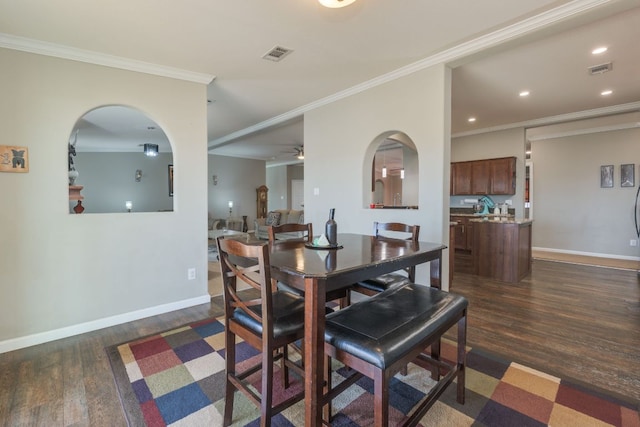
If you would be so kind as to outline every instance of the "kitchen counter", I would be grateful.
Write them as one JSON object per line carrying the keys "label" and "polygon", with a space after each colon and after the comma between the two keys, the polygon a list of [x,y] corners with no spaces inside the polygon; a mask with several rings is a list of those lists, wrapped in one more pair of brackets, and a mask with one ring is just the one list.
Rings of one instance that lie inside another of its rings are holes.
{"label": "kitchen counter", "polygon": [[532,241],[532,220],[513,218],[499,221],[487,219],[478,219],[470,220],[473,224],[473,238],[472,261],[474,274],[510,283],[517,283],[531,271],[532,255],[531,245]]}
{"label": "kitchen counter", "polygon": [[480,218],[469,219],[470,222],[488,222],[508,224],[524,224],[531,223],[534,221],[530,219],[520,218],[496,216],[493,215],[488,217]]}

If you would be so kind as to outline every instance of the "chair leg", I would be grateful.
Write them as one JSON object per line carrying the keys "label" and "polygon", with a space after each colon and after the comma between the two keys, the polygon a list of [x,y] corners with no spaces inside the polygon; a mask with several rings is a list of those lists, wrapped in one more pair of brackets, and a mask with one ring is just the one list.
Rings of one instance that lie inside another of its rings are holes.
{"label": "chair leg", "polygon": [[[439,337],[430,345],[431,351],[431,357],[435,360],[440,361],[441,343],[441,337]],[[440,373],[441,375],[440,368],[434,364],[431,369],[431,376],[433,380],[438,381],[440,378]]]}
{"label": "chair leg", "polygon": [[261,412],[260,427],[271,427],[272,410],[273,388],[273,369],[274,371],[273,362],[273,351],[262,351],[262,373],[261,408]]}
{"label": "chair leg", "polygon": [[281,365],[281,375],[283,387],[286,389],[289,388],[290,383],[289,370],[289,369],[286,364],[286,360],[288,360],[288,348],[285,344],[281,350],[282,354]]}
{"label": "chair leg", "polygon": [[[325,365],[324,380],[325,384],[323,392],[325,395],[332,390],[332,371],[331,362],[332,360],[329,356],[325,355]],[[332,402],[333,401],[329,400],[323,409],[323,420],[329,425],[332,421]]]}
{"label": "chair leg", "polygon": [[229,375],[236,375],[235,364],[235,335],[229,332],[229,328],[226,324],[225,331],[225,337],[226,355],[225,360],[226,374],[225,403],[223,419],[223,426],[227,426],[231,425],[232,421],[234,400],[235,388],[229,379]]}

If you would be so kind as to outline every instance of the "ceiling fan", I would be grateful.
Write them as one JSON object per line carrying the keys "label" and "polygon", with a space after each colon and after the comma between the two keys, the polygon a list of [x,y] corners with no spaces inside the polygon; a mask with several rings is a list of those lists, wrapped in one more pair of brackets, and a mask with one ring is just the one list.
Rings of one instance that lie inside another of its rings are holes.
{"label": "ceiling fan", "polygon": [[292,154],[299,160],[304,160],[304,147],[302,146],[298,147],[294,147],[295,153]]}

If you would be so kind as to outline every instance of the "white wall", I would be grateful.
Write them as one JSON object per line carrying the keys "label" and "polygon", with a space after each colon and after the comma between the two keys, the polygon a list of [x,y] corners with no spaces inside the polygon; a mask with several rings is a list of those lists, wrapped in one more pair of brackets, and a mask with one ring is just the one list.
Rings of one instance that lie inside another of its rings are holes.
{"label": "white wall", "polygon": [[[420,240],[448,244],[449,208],[448,204],[450,148],[450,70],[441,64],[338,101],[305,114],[304,140],[305,148],[305,220],[312,222],[315,230],[323,230],[331,208],[336,208],[336,220],[339,232],[370,233],[373,221],[397,221],[421,225]],[[383,133],[390,131],[404,132],[412,139],[418,151],[420,188],[418,210],[385,210],[368,208],[371,191],[371,167],[377,145],[371,143]],[[416,277],[419,282],[428,283],[428,266],[419,266]],[[444,251],[443,288],[448,282],[448,251]],[[319,194],[314,196],[314,189],[318,189]]]}
{"label": "white wall", "polygon": [[[253,229],[253,222],[257,213],[257,196],[256,189],[265,183],[265,161],[214,155],[208,155],[208,212],[214,219],[221,218],[227,218],[229,214],[228,201],[234,201],[232,216],[236,218],[246,215],[249,229]],[[217,185],[213,184],[212,175],[217,175]]]}
{"label": "white wall", "polygon": [[[206,86],[182,81],[4,49],[0,49],[0,62],[2,66],[0,120],[4,144],[27,146],[29,150],[30,172],[25,174],[1,173],[0,234],[2,241],[0,264],[0,352],[76,333],[207,301],[207,202],[205,197],[207,180],[206,123]],[[170,213],[106,214],[78,215],[68,213],[67,143],[75,122],[88,111],[98,106],[112,104],[131,106],[142,111],[162,127],[172,144],[175,170],[175,211]],[[196,268],[197,280],[187,281],[187,268]]]}
{"label": "white wall", "polygon": [[282,209],[287,209],[288,203],[287,182],[288,168],[285,164],[280,166],[268,167],[266,173],[266,183],[268,190],[267,211]]}
{"label": "white wall", "polygon": [[[497,203],[502,203],[507,200],[512,200],[515,216],[522,218],[524,213],[525,151],[525,131],[522,127],[512,129],[455,138],[451,142],[451,161],[455,162],[516,156],[516,194],[512,196],[490,196]],[[450,201],[451,207],[473,208],[471,204],[460,204],[464,200],[473,196],[451,196]]]}

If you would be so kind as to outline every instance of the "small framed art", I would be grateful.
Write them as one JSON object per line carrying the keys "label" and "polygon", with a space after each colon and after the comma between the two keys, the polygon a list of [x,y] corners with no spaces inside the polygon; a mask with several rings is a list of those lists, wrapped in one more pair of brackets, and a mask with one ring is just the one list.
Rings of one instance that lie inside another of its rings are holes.
{"label": "small framed art", "polygon": [[620,187],[635,187],[635,164],[621,164],[621,181]]}
{"label": "small framed art", "polygon": [[10,146],[0,145],[0,172],[27,173],[29,169],[28,148],[23,146]]}
{"label": "small framed art", "polygon": [[613,188],[613,183],[614,165],[602,165],[600,173],[600,188]]}
{"label": "small framed art", "polygon": [[169,196],[172,197],[174,192],[173,187],[174,169],[172,164],[168,165],[168,176],[169,192]]}

